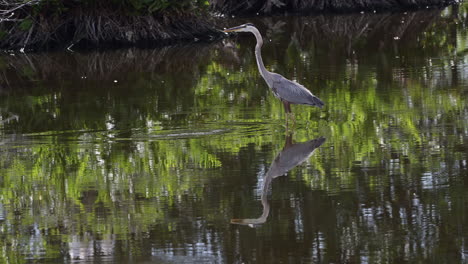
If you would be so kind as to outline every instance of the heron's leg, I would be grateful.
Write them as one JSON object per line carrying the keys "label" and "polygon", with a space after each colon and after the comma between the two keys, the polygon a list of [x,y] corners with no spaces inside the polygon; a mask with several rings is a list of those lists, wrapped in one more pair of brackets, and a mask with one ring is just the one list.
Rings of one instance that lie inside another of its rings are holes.
{"label": "heron's leg", "polygon": [[293,145],[293,138],[292,140],[294,132],[293,130],[286,130],[285,141],[284,149],[285,148],[286,148]]}
{"label": "heron's leg", "polygon": [[295,127],[295,123],[296,125],[295,119],[293,113],[286,113],[286,128],[285,132],[286,136],[292,135],[294,133]]}
{"label": "heron's leg", "polygon": [[291,113],[291,109],[290,104],[288,101],[282,100],[286,114]]}
{"label": "heron's leg", "polygon": [[291,110],[291,106],[290,102],[283,100],[282,101],[284,106],[286,118],[286,125],[288,130],[290,128],[289,124],[289,120],[291,120],[292,126],[294,129],[295,121],[294,115]]}
{"label": "heron's leg", "polygon": [[294,119],[294,115],[291,110],[291,106],[290,102],[282,100],[285,110],[286,116],[286,118],[290,118],[294,120],[292,121],[296,121]]}

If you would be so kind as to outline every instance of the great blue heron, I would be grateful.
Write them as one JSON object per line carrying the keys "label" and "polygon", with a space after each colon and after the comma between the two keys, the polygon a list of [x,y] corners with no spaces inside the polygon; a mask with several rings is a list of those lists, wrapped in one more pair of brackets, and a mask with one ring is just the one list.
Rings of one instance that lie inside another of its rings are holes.
{"label": "great blue heron", "polygon": [[270,207],[267,198],[268,190],[273,179],[286,174],[288,171],[302,163],[306,160],[313,154],[314,150],[321,146],[325,141],[326,139],[322,137],[305,142],[293,144],[292,141],[292,135],[288,135],[285,141],[285,145],[282,151],[276,156],[265,175],[263,179],[263,184],[261,198],[263,209],[262,215],[258,218],[252,219],[231,219],[232,224],[248,225],[251,226],[265,223],[269,213]]}
{"label": "great blue heron", "polygon": [[255,35],[257,43],[255,47],[255,54],[258,67],[260,73],[275,96],[281,100],[284,106],[285,111],[287,114],[291,113],[291,109],[290,104],[301,104],[315,106],[322,108],[324,104],[319,98],[315,96],[306,88],[297,82],[289,80],[279,74],[268,71],[265,67],[261,55],[261,48],[263,44],[263,40],[261,35],[257,28],[251,23],[241,25],[224,30],[224,32],[250,32]]}

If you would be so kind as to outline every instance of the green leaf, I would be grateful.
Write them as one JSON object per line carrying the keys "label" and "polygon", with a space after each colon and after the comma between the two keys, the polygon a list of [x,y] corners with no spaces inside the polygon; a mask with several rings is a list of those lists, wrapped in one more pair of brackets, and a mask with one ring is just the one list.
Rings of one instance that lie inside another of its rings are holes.
{"label": "green leaf", "polygon": [[0,40],[4,39],[7,34],[7,32],[3,30],[0,30]]}
{"label": "green leaf", "polygon": [[28,30],[32,27],[33,21],[29,18],[24,19],[19,25],[19,28],[24,31]]}

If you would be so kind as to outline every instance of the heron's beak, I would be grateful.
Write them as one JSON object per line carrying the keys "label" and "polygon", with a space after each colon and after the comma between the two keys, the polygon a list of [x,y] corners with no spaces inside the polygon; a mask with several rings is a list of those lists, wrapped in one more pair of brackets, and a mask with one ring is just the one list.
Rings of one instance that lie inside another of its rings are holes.
{"label": "heron's beak", "polygon": [[245,27],[244,25],[240,25],[242,26],[238,26],[223,30],[223,32],[234,32],[239,30]]}

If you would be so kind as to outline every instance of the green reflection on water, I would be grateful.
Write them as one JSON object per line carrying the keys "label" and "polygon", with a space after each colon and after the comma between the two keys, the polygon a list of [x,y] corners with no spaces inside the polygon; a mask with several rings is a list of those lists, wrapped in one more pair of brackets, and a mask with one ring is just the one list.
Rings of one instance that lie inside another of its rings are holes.
{"label": "green reflection on water", "polygon": [[[265,44],[263,54],[266,67],[306,85],[327,104],[324,109],[293,106],[297,121],[294,128],[286,129],[282,105],[271,94],[256,70],[252,36],[240,36],[222,43],[150,50],[128,50],[97,53],[58,53],[5,56],[1,58],[0,139],[0,261],[8,263],[87,260],[123,262],[154,261],[181,262],[270,262],[274,260],[286,262],[310,261],[323,262],[462,262],[466,255],[466,166],[467,123],[466,94],[468,85],[466,71],[466,4],[457,9],[388,15],[294,17],[265,18],[254,22],[271,42]],[[260,203],[261,180],[283,147],[288,130],[297,143],[320,137],[328,139],[305,163],[272,182],[268,198],[271,209],[267,220],[255,229],[230,225],[231,218],[258,215],[262,210]]]}

